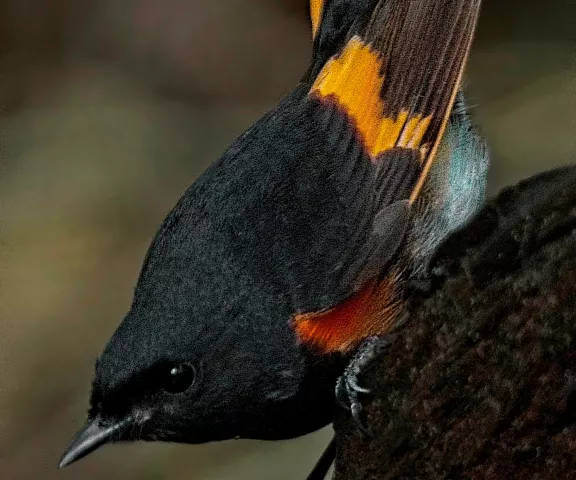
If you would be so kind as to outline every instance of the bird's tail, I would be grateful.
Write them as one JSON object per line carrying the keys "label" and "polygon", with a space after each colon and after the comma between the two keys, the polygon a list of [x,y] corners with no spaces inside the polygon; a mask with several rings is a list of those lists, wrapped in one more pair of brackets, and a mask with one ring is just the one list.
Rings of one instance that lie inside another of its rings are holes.
{"label": "bird's tail", "polygon": [[319,101],[335,105],[346,114],[362,143],[365,150],[376,164],[388,150],[400,148],[415,150],[420,159],[420,175],[412,190],[411,201],[416,199],[428,174],[455,100],[478,18],[481,0],[311,0],[310,5],[314,43],[314,56],[309,75],[310,95]]}

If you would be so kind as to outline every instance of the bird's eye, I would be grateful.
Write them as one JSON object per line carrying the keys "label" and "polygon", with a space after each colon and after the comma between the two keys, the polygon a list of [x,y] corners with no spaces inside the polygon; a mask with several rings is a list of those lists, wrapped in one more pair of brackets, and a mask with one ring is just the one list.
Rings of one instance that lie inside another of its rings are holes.
{"label": "bird's eye", "polygon": [[169,367],[168,374],[164,381],[163,387],[165,391],[175,394],[177,393],[181,393],[189,389],[195,383],[196,373],[194,367],[188,364],[178,364]]}

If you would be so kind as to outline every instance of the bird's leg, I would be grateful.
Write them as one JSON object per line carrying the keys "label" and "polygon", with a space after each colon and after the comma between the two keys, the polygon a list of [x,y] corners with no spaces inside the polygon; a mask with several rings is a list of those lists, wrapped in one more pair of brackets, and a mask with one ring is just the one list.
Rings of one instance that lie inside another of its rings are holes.
{"label": "bird's leg", "polygon": [[388,350],[393,342],[393,335],[386,335],[384,336],[375,336],[369,337],[361,344],[343,373],[338,379],[336,387],[336,398],[341,405],[350,410],[353,418],[360,431],[365,434],[368,432],[364,426],[360,417],[362,410],[362,405],[359,399],[359,394],[363,394],[370,393],[370,390],[359,385],[359,377],[367,366],[381,353]]}

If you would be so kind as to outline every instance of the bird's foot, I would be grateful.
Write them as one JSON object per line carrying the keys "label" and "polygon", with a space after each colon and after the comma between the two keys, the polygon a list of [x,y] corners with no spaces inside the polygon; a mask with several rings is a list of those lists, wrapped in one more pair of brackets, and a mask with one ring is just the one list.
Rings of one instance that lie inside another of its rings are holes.
{"label": "bird's foot", "polygon": [[343,407],[350,410],[352,417],[358,428],[364,435],[368,434],[368,430],[362,422],[361,415],[363,408],[358,395],[370,393],[370,390],[359,385],[359,377],[367,366],[381,353],[389,349],[393,341],[393,335],[387,335],[385,336],[375,336],[369,337],[361,344],[343,373],[339,378],[336,385],[336,399]]}

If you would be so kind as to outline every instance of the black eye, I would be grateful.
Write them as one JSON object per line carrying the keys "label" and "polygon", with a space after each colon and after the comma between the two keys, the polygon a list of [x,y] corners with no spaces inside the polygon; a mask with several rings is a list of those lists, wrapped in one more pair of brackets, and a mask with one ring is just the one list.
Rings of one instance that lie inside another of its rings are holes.
{"label": "black eye", "polygon": [[178,364],[170,367],[164,380],[163,387],[165,391],[175,394],[183,392],[190,388],[194,383],[196,375],[195,369],[191,365],[185,364]]}

